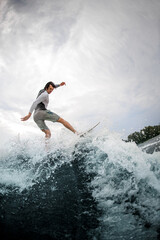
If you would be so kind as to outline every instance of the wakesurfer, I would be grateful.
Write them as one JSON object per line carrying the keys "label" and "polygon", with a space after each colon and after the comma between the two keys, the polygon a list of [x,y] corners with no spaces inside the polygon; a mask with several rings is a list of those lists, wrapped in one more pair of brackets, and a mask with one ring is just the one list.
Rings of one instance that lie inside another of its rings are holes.
{"label": "wakesurfer", "polygon": [[51,132],[47,125],[46,126],[45,120],[51,121],[54,122],[58,122],[62,124],[71,131],[76,134],[78,134],[76,130],[70,125],[70,123],[65,120],[55,113],[50,111],[51,110],[47,110],[47,108],[49,101],[49,94],[51,94],[54,89],[65,85],[65,82],[63,82],[59,84],[54,84],[53,82],[49,82],[45,85],[44,89],[40,90],[36,99],[31,106],[28,115],[24,116],[26,117],[21,118],[21,121],[25,121],[29,119],[34,111],[34,113],[33,117],[35,122],[38,126],[45,134],[46,139],[49,139],[51,136]]}

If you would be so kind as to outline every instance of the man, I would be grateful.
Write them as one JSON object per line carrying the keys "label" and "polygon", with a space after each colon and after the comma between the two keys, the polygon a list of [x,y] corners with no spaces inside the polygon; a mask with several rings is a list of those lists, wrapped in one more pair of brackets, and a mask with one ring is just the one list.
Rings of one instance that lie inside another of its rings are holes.
{"label": "man", "polygon": [[60,84],[56,85],[52,82],[48,82],[43,89],[39,91],[37,98],[33,103],[29,111],[28,115],[24,116],[26,117],[21,118],[22,121],[24,121],[28,120],[31,116],[32,112],[35,110],[34,115],[34,120],[38,126],[45,134],[46,139],[48,139],[51,137],[51,133],[49,129],[45,123],[45,119],[46,120],[54,122],[58,122],[62,124],[67,128],[72,131],[72,132],[77,134],[77,131],[66,121],[55,113],[51,112],[52,111],[47,110],[47,108],[49,101],[49,95],[54,89],[59,87],[65,85],[65,81]]}

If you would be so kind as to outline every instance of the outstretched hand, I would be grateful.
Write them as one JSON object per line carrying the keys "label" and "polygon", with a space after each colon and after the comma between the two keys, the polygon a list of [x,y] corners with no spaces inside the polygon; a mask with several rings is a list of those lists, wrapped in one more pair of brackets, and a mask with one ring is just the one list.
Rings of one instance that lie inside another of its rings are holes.
{"label": "outstretched hand", "polygon": [[30,112],[29,114],[22,118],[21,117],[21,121],[25,121],[29,119],[31,115]]}
{"label": "outstretched hand", "polygon": [[64,82],[60,83],[60,86],[67,85],[65,84],[67,83]]}

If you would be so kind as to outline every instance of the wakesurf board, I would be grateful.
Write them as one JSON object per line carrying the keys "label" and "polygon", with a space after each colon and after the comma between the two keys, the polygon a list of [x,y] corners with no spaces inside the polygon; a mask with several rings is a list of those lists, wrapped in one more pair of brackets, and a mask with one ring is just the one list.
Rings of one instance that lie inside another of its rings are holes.
{"label": "wakesurf board", "polygon": [[81,132],[79,136],[82,137],[84,137],[95,128],[101,123],[99,122],[91,128],[86,131],[82,133]]}

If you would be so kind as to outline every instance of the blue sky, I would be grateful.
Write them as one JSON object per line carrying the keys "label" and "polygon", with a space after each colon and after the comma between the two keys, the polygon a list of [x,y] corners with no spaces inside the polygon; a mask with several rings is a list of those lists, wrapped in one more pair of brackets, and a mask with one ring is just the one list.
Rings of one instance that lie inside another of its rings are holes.
{"label": "blue sky", "polygon": [[[26,115],[39,90],[43,88],[47,81],[58,83],[65,81],[67,85],[54,91],[50,96],[49,108],[67,120],[78,130],[83,130],[100,120],[103,126],[112,131],[124,132],[125,136],[146,126],[160,124],[160,82],[159,78],[160,74],[160,0],[102,0],[98,1],[94,0],[27,0],[1,0],[0,5],[0,80],[1,84],[0,93],[0,124],[1,138],[7,135],[22,134],[42,134],[31,119],[24,123],[20,122],[20,117]],[[60,126],[49,123],[51,130],[61,130]]]}

